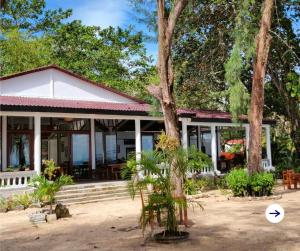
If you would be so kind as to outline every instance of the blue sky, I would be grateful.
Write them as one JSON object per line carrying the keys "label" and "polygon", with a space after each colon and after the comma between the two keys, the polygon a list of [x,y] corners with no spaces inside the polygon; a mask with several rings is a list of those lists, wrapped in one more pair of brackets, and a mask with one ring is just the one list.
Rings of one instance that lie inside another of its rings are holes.
{"label": "blue sky", "polygon": [[[77,19],[82,21],[86,25],[96,25],[105,28],[109,26],[113,26],[114,27],[119,26],[125,28],[130,25],[134,25],[136,31],[142,31],[145,33],[149,32],[145,25],[138,23],[135,17],[134,18],[132,7],[129,5],[128,0],[46,0],[46,7],[49,9],[59,9],[57,8],[67,9],[69,8],[73,10],[73,14],[71,20]],[[156,62],[157,54],[157,44],[154,42],[145,42],[147,54],[152,56]]]}

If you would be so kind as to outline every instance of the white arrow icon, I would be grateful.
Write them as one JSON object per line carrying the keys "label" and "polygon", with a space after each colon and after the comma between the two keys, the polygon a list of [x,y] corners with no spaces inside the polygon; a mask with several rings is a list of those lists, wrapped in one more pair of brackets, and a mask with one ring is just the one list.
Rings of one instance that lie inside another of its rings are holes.
{"label": "white arrow icon", "polygon": [[276,204],[272,204],[268,206],[265,212],[265,215],[268,221],[272,223],[278,223],[282,221],[284,217],[284,210],[280,205]]}

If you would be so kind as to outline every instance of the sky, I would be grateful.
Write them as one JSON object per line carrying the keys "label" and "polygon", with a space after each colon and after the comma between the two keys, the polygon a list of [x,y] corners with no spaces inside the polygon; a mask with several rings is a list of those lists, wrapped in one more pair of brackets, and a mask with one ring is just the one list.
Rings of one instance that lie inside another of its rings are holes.
{"label": "sky", "polygon": [[[56,9],[60,8],[65,9],[69,9],[69,8],[73,10],[73,14],[69,20],[81,20],[83,24],[88,25],[96,25],[105,28],[109,26],[126,28],[130,25],[134,26],[136,31],[142,31],[147,34],[150,34],[146,26],[137,22],[137,21],[133,14],[133,8],[129,5],[128,0],[46,0],[46,9]],[[148,55],[153,57],[155,62],[157,58],[157,43],[153,42],[145,42],[146,49]]]}

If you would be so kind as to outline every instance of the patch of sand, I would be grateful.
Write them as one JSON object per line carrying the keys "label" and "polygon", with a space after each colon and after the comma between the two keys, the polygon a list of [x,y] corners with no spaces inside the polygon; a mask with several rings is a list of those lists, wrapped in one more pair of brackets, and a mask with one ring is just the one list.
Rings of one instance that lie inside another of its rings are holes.
{"label": "patch of sand", "polygon": [[[187,229],[190,233],[190,240],[176,244],[163,245],[148,241],[144,246],[144,239],[138,225],[138,220],[141,207],[138,197],[135,201],[129,200],[122,200],[70,206],[69,208],[73,218],[63,219],[50,223],[35,226],[30,223],[27,215],[37,209],[29,209],[25,211],[13,211],[6,213],[0,213],[0,251],[39,250],[49,250],[53,251],[66,250],[158,250],[230,250],[234,251],[243,250],[283,250],[300,251],[300,190],[294,190],[284,191],[282,198],[276,201],[230,201],[218,191],[212,191],[208,192],[209,197],[201,199],[204,211],[199,208],[189,209],[189,220],[194,223]],[[285,209],[285,218],[280,224],[271,224],[265,218],[264,213],[267,206],[275,202],[279,204]]]}

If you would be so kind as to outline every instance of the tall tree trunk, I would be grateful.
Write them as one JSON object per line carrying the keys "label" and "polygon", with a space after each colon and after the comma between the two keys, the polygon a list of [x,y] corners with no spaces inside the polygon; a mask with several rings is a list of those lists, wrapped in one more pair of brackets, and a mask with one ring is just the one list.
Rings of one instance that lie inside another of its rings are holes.
{"label": "tall tree trunk", "polygon": [[[173,67],[171,56],[171,50],[174,30],[177,20],[187,4],[189,0],[179,0],[175,1],[174,6],[170,12],[171,13],[166,13],[165,0],[157,0],[157,8],[158,42],[159,51],[158,60],[158,71],[160,80],[159,91],[159,97],[164,117],[164,121],[166,133],[169,137],[176,139],[180,144],[180,135],[178,125],[178,119],[176,111],[176,107],[173,89],[174,80]],[[183,195],[182,188],[182,181],[175,171],[176,167],[172,164],[171,169],[172,182],[174,187],[174,197],[180,197]]]}
{"label": "tall tree trunk", "polygon": [[256,39],[256,55],[254,65],[254,69],[252,85],[251,102],[251,108],[249,116],[250,128],[250,139],[249,150],[248,165],[248,169],[250,173],[257,172],[261,171],[261,160],[262,148],[261,144],[262,128],[263,111],[264,101],[264,81],[269,50],[271,39],[271,37],[269,33],[271,25],[272,11],[274,3],[274,0],[265,0],[263,6],[263,11],[261,20],[260,29]]}

